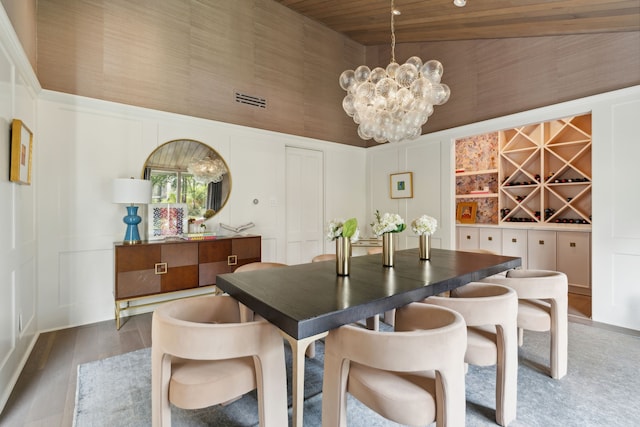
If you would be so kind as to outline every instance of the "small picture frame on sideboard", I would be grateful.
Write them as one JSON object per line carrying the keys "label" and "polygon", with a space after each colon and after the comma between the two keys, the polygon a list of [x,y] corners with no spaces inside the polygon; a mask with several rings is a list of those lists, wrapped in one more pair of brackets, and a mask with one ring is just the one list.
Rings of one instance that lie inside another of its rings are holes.
{"label": "small picture frame on sideboard", "polygon": [[472,224],[476,223],[477,202],[461,202],[457,204],[457,211],[456,216],[457,222],[461,223]]}

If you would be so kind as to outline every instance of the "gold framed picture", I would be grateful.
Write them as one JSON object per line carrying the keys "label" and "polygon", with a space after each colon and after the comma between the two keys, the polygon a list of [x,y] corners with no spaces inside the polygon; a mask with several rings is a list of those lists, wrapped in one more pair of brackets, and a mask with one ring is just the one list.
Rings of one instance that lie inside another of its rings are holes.
{"label": "gold framed picture", "polygon": [[476,223],[477,202],[461,202],[457,204],[457,211],[456,218],[459,223],[465,223],[472,224]]}
{"label": "gold framed picture", "polygon": [[11,127],[10,181],[22,184],[30,185],[31,181],[32,163],[32,156],[33,134],[25,124],[20,119],[13,119]]}
{"label": "gold framed picture", "polygon": [[403,172],[403,173],[390,174],[390,196],[392,199],[409,198],[413,198],[413,193],[412,172]]}

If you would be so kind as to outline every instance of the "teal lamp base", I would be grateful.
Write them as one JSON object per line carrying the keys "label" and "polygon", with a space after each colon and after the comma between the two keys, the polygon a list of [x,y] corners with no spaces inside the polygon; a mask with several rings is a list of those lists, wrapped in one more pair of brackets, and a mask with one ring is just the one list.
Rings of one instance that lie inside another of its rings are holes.
{"label": "teal lamp base", "polygon": [[142,221],[141,217],[137,215],[138,207],[132,205],[126,207],[127,211],[127,215],[122,219],[127,226],[123,242],[123,244],[140,244],[141,241],[138,229],[138,224]]}

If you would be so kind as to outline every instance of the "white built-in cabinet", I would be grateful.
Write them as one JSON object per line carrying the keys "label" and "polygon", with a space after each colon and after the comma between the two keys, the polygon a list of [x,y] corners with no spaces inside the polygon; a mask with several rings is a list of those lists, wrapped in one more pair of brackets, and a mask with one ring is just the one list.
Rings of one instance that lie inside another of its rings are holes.
{"label": "white built-in cabinet", "polygon": [[528,268],[527,261],[527,255],[528,235],[527,230],[523,229],[505,228],[501,230],[502,236],[502,249],[501,254],[510,256],[521,257],[522,259],[522,268]]}
{"label": "white built-in cabinet", "polygon": [[522,269],[537,269],[561,271],[568,275],[570,292],[591,295],[591,266],[590,231],[575,231],[530,229],[492,226],[483,227],[470,225],[466,226],[458,225],[457,230],[457,249],[462,250],[487,250],[504,255],[522,257]]}
{"label": "white built-in cabinet", "polygon": [[545,230],[528,230],[527,237],[527,251],[528,269],[541,270],[556,270],[557,266],[557,256],[556,233],[555,231]]}

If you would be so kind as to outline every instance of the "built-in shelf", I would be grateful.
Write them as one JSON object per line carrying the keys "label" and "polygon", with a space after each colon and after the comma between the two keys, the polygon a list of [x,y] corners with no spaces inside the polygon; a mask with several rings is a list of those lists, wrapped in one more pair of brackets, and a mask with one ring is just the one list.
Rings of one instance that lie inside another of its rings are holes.
{"label": "built-in shelf", "polygon": [[467,170],[461,171],[456,171],[456,176],[468,176],[473,175],[492,174],[496,174],[498,173],[498,169],[486,169],[488,170],[468,171]]}
{"label": "built-in shelf", "polygon": [[478,198],[496,198],[500,195],[497,193],[472,193],[468,194],[462,194],[456,195],[456,199]]}
{"label": "built-in shelf", "polygon": [[570,224],[589,227],[592,221],[591,198],[592,177],[591,164],[591,114],[584,114],[520,127],[463,139],[456,141],[456,200],[467,202],[474,201],[478,203],[477,224],[498,225],[513,223],[542,224]]}

